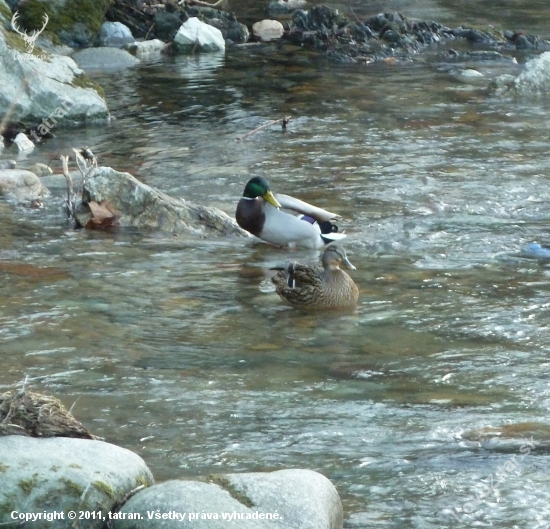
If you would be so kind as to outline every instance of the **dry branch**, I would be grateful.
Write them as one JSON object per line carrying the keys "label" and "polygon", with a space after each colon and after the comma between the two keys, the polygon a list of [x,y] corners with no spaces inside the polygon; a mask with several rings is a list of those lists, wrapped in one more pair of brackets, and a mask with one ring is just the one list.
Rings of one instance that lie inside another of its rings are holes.
{"label": "dry branch", "polygon": [[259,127],[253,130],[242,136],[236,138],[236,140],[242,140],[255,133],[268,127],[278,123],[282,123],[282,131],[286,130],[286,127],[291,118],[291,116],[286,116],[286,117],[275,120],[274,120]]}

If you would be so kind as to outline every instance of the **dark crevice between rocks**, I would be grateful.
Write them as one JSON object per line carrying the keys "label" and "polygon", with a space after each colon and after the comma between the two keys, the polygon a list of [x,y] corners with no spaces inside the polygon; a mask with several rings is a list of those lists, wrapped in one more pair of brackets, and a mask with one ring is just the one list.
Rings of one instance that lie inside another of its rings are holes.
{"label": "dark crevice between rocks", "polygon": [[229,479],[222,475],[213,474],[209,476],[209,482],[216,484],[230,494],[230,496],[236,500],[243,505],[247,507],[252,509],[256,506],[252,500],[241,491],[234,486]]}

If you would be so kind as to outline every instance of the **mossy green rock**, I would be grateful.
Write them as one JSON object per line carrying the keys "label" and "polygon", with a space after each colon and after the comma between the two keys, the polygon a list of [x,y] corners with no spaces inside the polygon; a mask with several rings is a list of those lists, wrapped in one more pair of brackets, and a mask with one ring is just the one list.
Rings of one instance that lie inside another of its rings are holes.
{"label": "mossy green rock", "polygon": [[[81,529],[102,528],[108,518],[108,512],[132,490],[142,485],[153,485],[152,474],[139,456],[123,448],[100,441],[60,437],[42,439],[11,435],[0,438],[0,525],[15,523],[12,513],[42,513],[42,518],[26,522],[33,529],[53,528],[60,529],[77,527]],[[78,520],[78,525],[67,517],[68,511],[82,511],[95,512],[96,516]],[[65,518],[47,521],[53,512],[62,512]]]}
{"label": "mossy green rock", "polygon": [[21,37],[15,33],[7,31],[0,26],[0,108],[12,110],[10,118],[14,121],[21,121],[34,125],[42,122],[43,130],[61,127],[65,123],[83,122],[108,118],[109,112],[101,88],[90,80],[71,58],[46,54],[35,47],[33,54],[29,53]]}
{"label": "mossy green rock", "polygon": [[97,37],[101,25],[104,21],[105,14],[110,3],[109,0],[27,0],[18,7],[20,24],[27,30],[39,29],[43,26],[44,14],[48,15],[49,19],[45,32],[59,38],[63,43],[73,47],[84,47],[92,45]]}
{"label": "mossy green rock", "polygon": [[0,22],[5,26],[3,27],[8,27],[11,25],[11,21],[12,13],[9,7],[6,3],[5,0],[0,0]]}

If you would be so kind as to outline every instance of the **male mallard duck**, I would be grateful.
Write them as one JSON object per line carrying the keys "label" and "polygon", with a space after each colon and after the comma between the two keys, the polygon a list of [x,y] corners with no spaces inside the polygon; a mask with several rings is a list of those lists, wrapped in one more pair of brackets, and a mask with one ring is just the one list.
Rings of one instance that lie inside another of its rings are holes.
{"label": "male mallard duck", "polygon": [[[236,210],[236,220],[240,227],[267,242],[279,246],[297,246],[314,249],[344,237],[344,234],[336,233],[338,228],[329,221],[340,216],[329,212],[288,195],[280,194],[273,195],[267,179],[257,176],[248,181]],[[278,208],[286,208],[300,215],[285,212]]]}
{"label": "male mallard duck", "polygon": [[290,263],[287,268],[278,272],[272,280],[276,287],[277,294],[284,300],[296,307],[317,309],[326,308],[345,308],[355,306],[358,298],[358,288],[350,276],[338,266],[343,263],[347,268],[355,269],[348,259],[344,249],[340,244],[332,243],[326,249],[322,257],[322,267],[315,267],[294,263]]}

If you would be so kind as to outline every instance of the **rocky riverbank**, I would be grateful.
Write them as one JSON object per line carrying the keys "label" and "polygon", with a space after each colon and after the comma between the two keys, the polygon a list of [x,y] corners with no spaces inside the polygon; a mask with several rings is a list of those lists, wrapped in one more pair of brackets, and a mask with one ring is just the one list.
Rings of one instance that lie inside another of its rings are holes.
{"label": "rocky riverbank", "polygon": [[138,455],[128,450],[95,438],[54,398],[23,390],[0,395],[0,474],[2,481],[0,492],[0,525],[13,528],[28,524],[37,529],[49,528],[114,529],[224,528],[233,525],[250,529],[272,528],[281,529],[342,529],[343,511],[338,493],[330,481],[319,473],[302,469],[279,470],[274,472],[212,475],[201,480],[172,480],[155,485],[152,472]]}
{"label": "rocky riverbank", "polygon": [[[381,13],[363,20],[322,5],[310,7],[301,0],[271,2],[264,21],[258,21],[249,28],[238,21],[234,14],[218,9],[219,3],[143,0],[137,9],[120,0],[109,3],[80,0],[33,1],[0,0],[0,105],[7,110],[0,127],[0,133],[11,143],[19,133],[25,133],[32,143],[21,138],[17,145],[27,150],[50,136],[53,127],[108,119],[109,111],[101,88],[88,79],[85,70],[126,68],[163,53],[225,52],[226,47],[276,39],[294,46],[294,54],[307,48],[339,62],[369,63],[385,60],[411,60],[421,52],[441,43],[465,42],[493,52],[491,57],[500,57],[515,50],[529,51],[535,54],[550,50],[550,43],[536,36],[489,27],[481,28],[462,25],[450,28],[433,21],[412,21],[397,13]],[[446,60],[457,62],[458,55],[447,54]],[[476,56],[470,55],[469,62],[476,62]]]}

